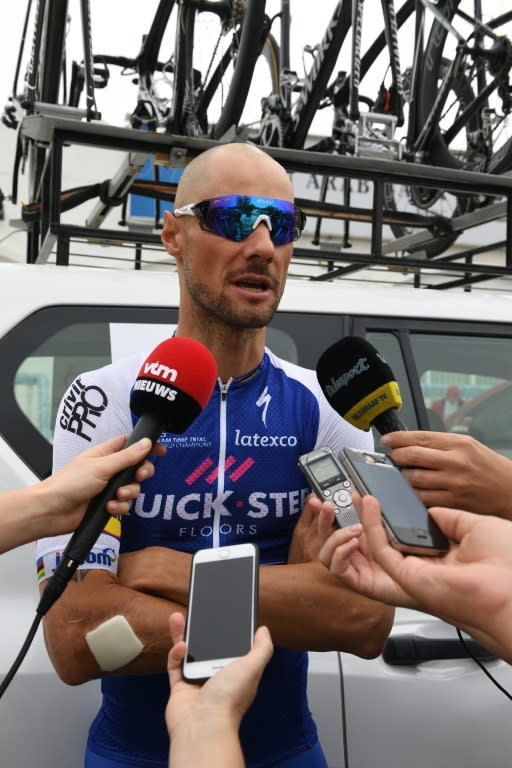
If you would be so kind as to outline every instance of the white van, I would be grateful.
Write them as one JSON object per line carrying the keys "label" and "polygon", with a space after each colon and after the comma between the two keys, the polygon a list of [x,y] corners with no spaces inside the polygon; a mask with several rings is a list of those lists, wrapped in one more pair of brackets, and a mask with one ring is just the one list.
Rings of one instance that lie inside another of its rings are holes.
{"label": "white van", "polygon": [[[344,335],[364,335],[385,357],[396,374],[404,403],[401,418],[409,428],[447,428],[434,406],[449,386],[458,388],[465,405],[475,399],[475,408],[462,412],[460,423],[452,413],[449,428],[470,433],[494,449],[512,458],[512,378],[512,296],[442,292],[399,286],[381,287],[345,281],[327,283],[291,278],[268,336],[268,344],[279,355],[313,369],[322,351]],[[508,768],[512,754],[512,730],[509,726],[509,702],[464,650],[453,627],[413,611],[399,610],[385,652],[370,662],[345,653],[311,653],[310,702],[330,768],[386,768],[448,766],[452,768]],[[176,273],[19,264],[0,264],[0,492],[31,483],[50,472],[52,432],[56,409],[66,387],[79,372],[97,367],[169,336],[177,320],[178,288]],[[0,763],[7,768],[80,767],[88,726],[98,706],[99,685],[95,682],[73,688],[61,684],[48,660],[40,628],[26,657],[0,703]],[[0,676],[8,672],[33,622],[38,599],[33,544],[0,556],[0,612],[3,630],[0,646]],[[477,649],[496,681],[512,692],[512,672],[507,664]]]}

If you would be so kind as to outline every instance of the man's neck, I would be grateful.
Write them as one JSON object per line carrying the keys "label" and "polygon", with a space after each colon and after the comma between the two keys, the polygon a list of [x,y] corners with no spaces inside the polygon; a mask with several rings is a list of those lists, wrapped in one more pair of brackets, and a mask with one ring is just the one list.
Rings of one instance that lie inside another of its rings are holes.
{"label": "man's neck", "polygon": [[216,359],[219,378],[225,383],[231,378],[236,378],[244,375],[258,366],[261,362],[264,353],[266,334],[266,328],[246,329],[219,327],[204,329],[193,328],[180,322],[176,330],[176,335],[189,337],[201,342],[208,348]]}

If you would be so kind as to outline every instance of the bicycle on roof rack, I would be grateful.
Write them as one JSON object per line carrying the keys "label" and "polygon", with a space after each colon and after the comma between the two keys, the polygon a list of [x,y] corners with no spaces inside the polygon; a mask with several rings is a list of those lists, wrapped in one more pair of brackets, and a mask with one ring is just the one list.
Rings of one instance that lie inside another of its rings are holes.
{"label": "bicycle on roof rack", "polygon": [[[82,36],[83,61],[69,60],[67,41],[70,24],[69,8],[72,0],[28,0],[19,54],[11,94],[2,119],[7,127],[16,128],[23,116],[38,114],[92,121],[102,119],[98,106],[100,90],[107,89],[112,80],[114,67],[136,85],[135,103],[128,120],[132,127],[188,135],[207,135],[217,140],[241,121],[255,74],[261,72],[260,87],[274,89],[278,83],[268,79],[278,68],[268,64],[275,54],[267,34],[264,0],[159,0],[149,28],[143,35],[139,50],[130,56],[96,52],[93,48],[90,0],[79,0],[79,11]],[[13,201],[17,196],[17,174],[22,162],[27,164],[29,205],[36,206],[43,196],[44,170],[47,159],[46,148],[27,142],[18,148],[13,183]],[[31,237],[38,241],[37,222],[31,222]],[[27,72],[22,78],[23,64]],[[30,51],[28,44],[32,31]],[[116,39],[124,40],[121,33]]]}
{"label": "bicycle on roof rack", "polygon": [[[302,76],[290,68],[289,60],[280,72],[279,89],[264,99],[261,121],[256,138],[262,145],[301,148],[318,151],[368,157],[386,157],[412,164],[426,164],[500,174],[512,168],[512,91],[510,80],[512,61],[512,11],[509,4],[500,0],[406,0],[397,11],[394,0],[381,0],[384,30],[362,53],[362,37],[365,30],[364,0],[342,0],[337,2],[320,43],[304,48]],[[424,212],[440,214],[452,219],[495,202],[487,197],[475,195],[449,195],[443,190],[414,186],[412,170],[410,184],[404,187],[385,184],[384,204],[389,211],[410,209],[419,212],[418,226],[424,226]],[[391,223],[391,229],[407,251],[419,250],[431,257],[443,252],[458,237],[458,231],[437,231],[428,243],[409,237],[410,227]],[[311,141],[315,117],[327,108],[332,110],[332,133]],[[414,56],[410,66],[401,69],[399,35],[401,29]],[[351,30],[350,66],[347,71],[336,71],[337,60]],[[289,52],[290,20],[286,13],[281,14],[281,46]],[[324,201],[330,178],[324,176],[321,195]],[[374,75],[375,69],[385,73],[377,89]],[[350,205],[350,188],[346,184],[344,204]],[[289,8],[289,0],[282,0],[283,10]],[[320,218],[315,238],[319,242]],[[348,224],[344,240],[348,242]]]}
{"label": "bicycle on roof rack", "polygon": [[[398,159],[410,166],[411,184],[384,184],[384,202],[398,251],[423,253],[431,257],[441,254],[456,240],[465,215],[479,208],[492,207],[495,198],[476,194],[453,193],[414,184],[414,167],[421,163],[502,174],[512,166],[511,108],[512,14],[504,0],[407,0],[396,11],[394,0],[381,0],[384,28],[362,55],[362,39],[365,28],[364,0],[338,0],[320,44],[306,47],[303,76],[290,67],[290,0],[281,0],[281,11],[269,19],[265,0],[160,0],[138,54],[131,57],[93,53],[89,0],[80,0],[85,58],[68,66],[66,54],[67,0],[29,0],[22,50],[30,13],[36,7],[32,45],[23,94],[19,94],[20,53],[11,100],[3,119],[14,128],[17,112],[68,115],[94,120],[100,116],[96,104],[97,92],[109,85],[113,65],[134,80],[138,91],[130,118],[131,127],[223,140],[245,137],[264,146],[313,150],[326,153]],[[17,155],[29,159],[29,195],[33,210],[44,193],[46,150],[29,142]],[[308,146],[316,114],[332,108],[331,132]],[[400,32],[414,40],[412,65],[402,70],[399,45]],[[337,71],[337,62],[352,29],[349,71]],[[371,82],[369,96],[363,92],[375,67],[387,72],[378,88]],[[408,225],[396,221],[396,211],[408,210]],[[35,250],[40,233],[34,221],[30,235]],[[344,185],[344,205],[350,208],[350,184]],[[322,198],[324,202],[330,178],[323,176]],[[272,30],[279,19],[280,25],[279,46]],[[315,239],[319,242],[322,217],[319,213]],[[344,243],[348,245],[349,225],[346,221]],[[85,92],[85,108],[78,107]],[[389,70],[391,83],[384,84]]]}

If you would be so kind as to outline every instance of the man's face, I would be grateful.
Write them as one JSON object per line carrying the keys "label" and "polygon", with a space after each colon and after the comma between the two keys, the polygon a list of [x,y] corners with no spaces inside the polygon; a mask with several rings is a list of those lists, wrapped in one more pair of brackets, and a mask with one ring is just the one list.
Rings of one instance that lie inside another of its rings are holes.
{"label": "man's face", "polygon": [[267,225],[262,221],[245,241],[235,242],[203,230],[195,219],[188,219],[184,229],[183,270],[184,278],[191,302],[202,315],[236,328],[258,328],[266,326],[273,317],[283,292],[292,252],[292,244],[277,247],[272,243]]}
{"label": "man's face", "polygon": [[[186,291],[182,293],[181,308],[193,312],[204,322],[221,322],[231,327],[242,328],[262,328],[269,323],[276,310],[283,292],[294,245],[273,245],[266,221],[261,221],[246,239],[237,242],[200,228],[198,219],[192,216],[175,217],[169,216],[164,227],[163,240],[177,261]],[[228,195],[248,195],[293,201],[293,190],[289,179],[283,168],[260,153],[237,145],[226,148],[210,159],[204,172],[194,178],[193,184],[188,183],[180,205]],[[166,237],[166,229],[175,233],[175,237]]]}

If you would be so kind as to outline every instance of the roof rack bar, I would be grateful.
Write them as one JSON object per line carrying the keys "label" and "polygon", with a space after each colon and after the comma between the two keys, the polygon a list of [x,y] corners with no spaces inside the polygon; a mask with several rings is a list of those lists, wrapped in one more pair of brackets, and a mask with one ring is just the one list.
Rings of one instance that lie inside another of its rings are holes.
{"label": "roof rack bar", "polygon": [[[323,176],[365,180],[373,184],[373,207],[366,209],[317,201],[297,201],[306,203],[312,216],[368,222],[371,228],[371,253],[337,252],[322,248],[295,248],[294,261],[311,262],[311,279],[330,279],[372,267],[387,267],[402,272],[424,272],[464,273],[465,284],[469,283],[468,276],[478,278],[475,282],[494,277],[512,275],[512,177],[450,168],[441,168],[387,159],[344,156],[313,151],[269,147],[264,150],[283,165],[289,173],[319,174]],[[64,148],[75,144],[128,153],[119,170],[109,182],[108,193],[113,199],[127,196],[143,160],[150,156],[168,167],[182,166],[203,151],[220,143],[209,139],[156,133],[69,119],[60,116],[39,114],[25,117],[20,127],[23,139],[46,148],[48,156],[41,187],[40,216],[26,223],[29,230],[27,260],[45,261],[57,243],[58,263],[69,263],[69,244],[60,243],[61,239],[81,239],[109,243],[133,243],[136,248],[136,264],[141,266],[141,246],[160,243],[159,234],[131,222],[130,229],[101,229],[90,224],[102,224],[110,204],[100,201],[83,226],[62,224],[62,173]],[[416,185],[450,192],[496,199],[491,204],[451,218],[410,214],[385,209],[384,184]],[[504,264],[474,264],[472,256],[491,250],[491,246],[459,252],[447,252],[441,257],[429,257],[422,250],[441,233],[459,232],[502,218],[506,218],[506,239],[497,245],[504,250]],[[389,242],[383,242],[383,224],[397,223],[419,230]],[[164,193],[155,188],[155,198]],[[400,257],[389,255],[401,251]],[[466,264],[457,263],[466,257]]]}

